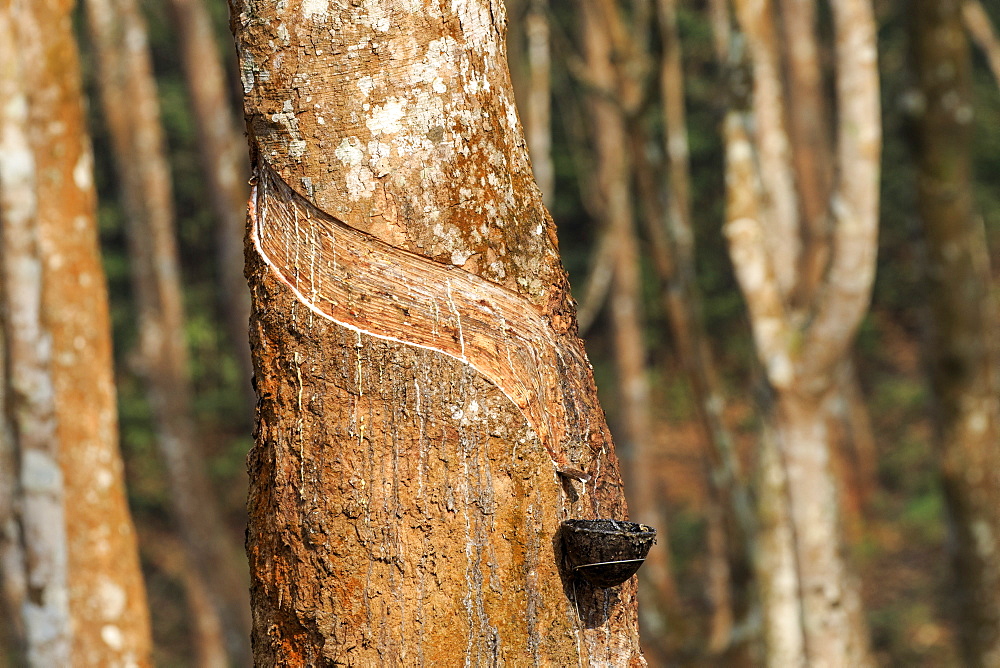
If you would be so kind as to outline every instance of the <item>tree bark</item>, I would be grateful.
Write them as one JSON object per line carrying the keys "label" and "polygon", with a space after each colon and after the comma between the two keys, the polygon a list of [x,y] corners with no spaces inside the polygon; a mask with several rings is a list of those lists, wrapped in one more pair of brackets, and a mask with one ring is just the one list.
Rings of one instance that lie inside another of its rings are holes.
{"label": "tree bark", "polygon": [[98,83],[105,118],[108,125],[127,219],[126,230],[138,318],[139,348],[135,359],[151,406],[158,446],[166,469],[173,517],[193,564],[210,589],[214,605],[225,626],[228,655],[240,666],[248,663],[249,618],[242,561],[228,535],[210,486],[201,453],[192,407],[192,393],[184,331],[183,303],[176,244],[171,185],[144,22],[135,0],[87,0],[87,15],[99,71]]}
{"label": "tree bark", "polygon": [[0,220],[0,251],[4,308],[3,323],[7,360],[7,404],[3,408],[13,428],[19,457],[19,520],[25,572],[25,589],[21,612],[24,620],[27,662],[33,666],[68,665],[71,655],[72,634],[67,570],[68,550],[64,504],[64,489],[57,438],[54,389],[50,371],[52,360],[51,336],[43,319],[43,260],[37,223],[39,203],[36,166],[31,144],[28,73],[22,67],[20,52],[26,45],[18,24],[25,13],[23,5],[6,0],[0,3]]}
{"label": "tree bark", "polygon": [[995,334],[1000,323],[990,290],[991,275],[982,220],[975,214],[972,190],[972,142],[971,61],[962,22],[962,3],[958,0],[920,0],[912,14],[912,51],[917,81],[924,105],[916,120],[918,139],[918,198],[927,246],[931,333],[927,353],[938,412],[938,436],[946,501],[955,538],[953,557],[958,586],[960,639],[967,664],[974,666],[1000,666],[1000,560],[995,543],[1000,531],[1000,370]]}
{"label": "tree bark", "polygon": [[607,591],[565,576],[557,523],[569,517],[626,517],[617,462],[575,324],[564,270],[559,263],[553,228],[531,176],[503,52],[505,15],[502,4],[481,0],[443,8],[434,3],[396,1],[342,7],[312,0],[282,4],[232,0],[231,17],[240,57],[256,186],[251,201],[247,269],[253,300],[251,336],[259,401],[255,445],[250,455],[249,547],[256,664],[469,664],[531,662],[559,665],[645,665],[638,648],[634,581]]}

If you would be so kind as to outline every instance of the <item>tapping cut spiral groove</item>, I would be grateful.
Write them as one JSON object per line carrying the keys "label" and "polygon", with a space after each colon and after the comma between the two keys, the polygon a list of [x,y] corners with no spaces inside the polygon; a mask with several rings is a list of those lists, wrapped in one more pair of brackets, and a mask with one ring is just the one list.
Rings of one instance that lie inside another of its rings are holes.
{"label": "tapping cut spiral groove", "polygon": [[567,457],[573,442],[587,441],[578,419],[593,410],[591,394],[582,387],[589,382],[590,367],[578,338],[558,334],[538,308],[517,293],[455,266],[445,264],[389,244],[351,226],[315,206],[283,181],[263,160],[259,160],[249,204],[250,234],[257,252],[275,274],[314,313],[351,330],[403,344],[433,350],[467,363],[495,384],[514,403],[537,434],[560,474],[583,481],[590,478]]}

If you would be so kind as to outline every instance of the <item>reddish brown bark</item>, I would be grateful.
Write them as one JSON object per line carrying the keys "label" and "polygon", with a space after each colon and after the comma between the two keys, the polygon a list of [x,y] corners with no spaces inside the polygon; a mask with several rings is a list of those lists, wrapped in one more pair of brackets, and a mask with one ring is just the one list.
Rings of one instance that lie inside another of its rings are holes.
{"label": "reddish brown bark", "polygon": [[[373,664],[517,663],[643,665],[636,637],[634,582],[608,592],[561,579],[558,521],[571,516],[626,515],[614,453],[574,324],[552,226],[531,178],[502,49],[505,14],[498,3],[471,2],[448,9],[432,3],[344,6],[306,0],[276,7],[260,2],[231,2],[257,183],[247,269],[253,297],[252,336],[259,403],[256,443],[250,457],[251,487],[248,543],[253,581],[254,657],[259,665],[320,663]],[[591,476],[585,484],[557,474],[573,467]]]}

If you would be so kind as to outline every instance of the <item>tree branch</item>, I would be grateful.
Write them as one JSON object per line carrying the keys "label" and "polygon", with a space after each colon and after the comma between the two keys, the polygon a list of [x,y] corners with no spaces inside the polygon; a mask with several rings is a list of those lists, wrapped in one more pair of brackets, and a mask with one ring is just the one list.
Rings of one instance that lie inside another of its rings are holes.
{"label": "tree branch", "polygon": [[764,230],[759,220],[761,214],[758,194],[760,187],[756,179],[753,151],[742,115],[731,111],[725,122],[725,138],[727,173],[727,221],[724,231],[730,246],[730,253],[737,279],[747,301],[755,341],[772,385],[781,388],[788,387],[793,380],[793,370],[790,353],[789,317],[776,279],[771,255],[767,250]]}
{"label": "tree branch", "polygon": [[760,201],[760,207],[769,224],[763,231],[767,250],[783,299],[787,299],[796,286],[796,269],[801,248],[797,194],[792,166],[788,134],[785,125],[785,104],[776,34],[771,0],[752,2],[748,0],[737,0],[735,4],[737,17],[747,39],[753,71],[753,99],[755,144],[757,148],[760,178],[766,196]]}
{"label": "tree branch", "polygon": [[839,171],[831,206],[834,224],[831,265],[819,295],[815,316],[808,328],[800,361],[802,370],[811,380],[831,379],[833,365],[841,358],[868,307],[876,266],[881,138],[879,90],[875,28],[871,5],[863,0],[845,0],[832,5],[837,59],[836,85],[839,113],[836,156]]}

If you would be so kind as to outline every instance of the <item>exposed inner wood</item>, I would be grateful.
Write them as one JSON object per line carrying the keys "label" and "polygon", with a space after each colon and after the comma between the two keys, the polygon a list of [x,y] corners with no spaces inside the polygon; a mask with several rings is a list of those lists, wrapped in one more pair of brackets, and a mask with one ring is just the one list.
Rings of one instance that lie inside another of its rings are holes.
{"label": "exposed inner wood", "polygon": [[388,244],[324,212],[296,192],[262,160],[258,164],[249,208],[252,240],[259,255],[313,312],[354,331],[439,352],[464,361],[493,382],[519,409],[541,440],[560,474],[583,482],[593,477],[602,458],[588,456],[587,450],[601,450],[607,439],[606,428],[584,419],[595,410],[589,362],[577,337],[556,332],[546,316],[520,295],[457,267],[443,264]]}

